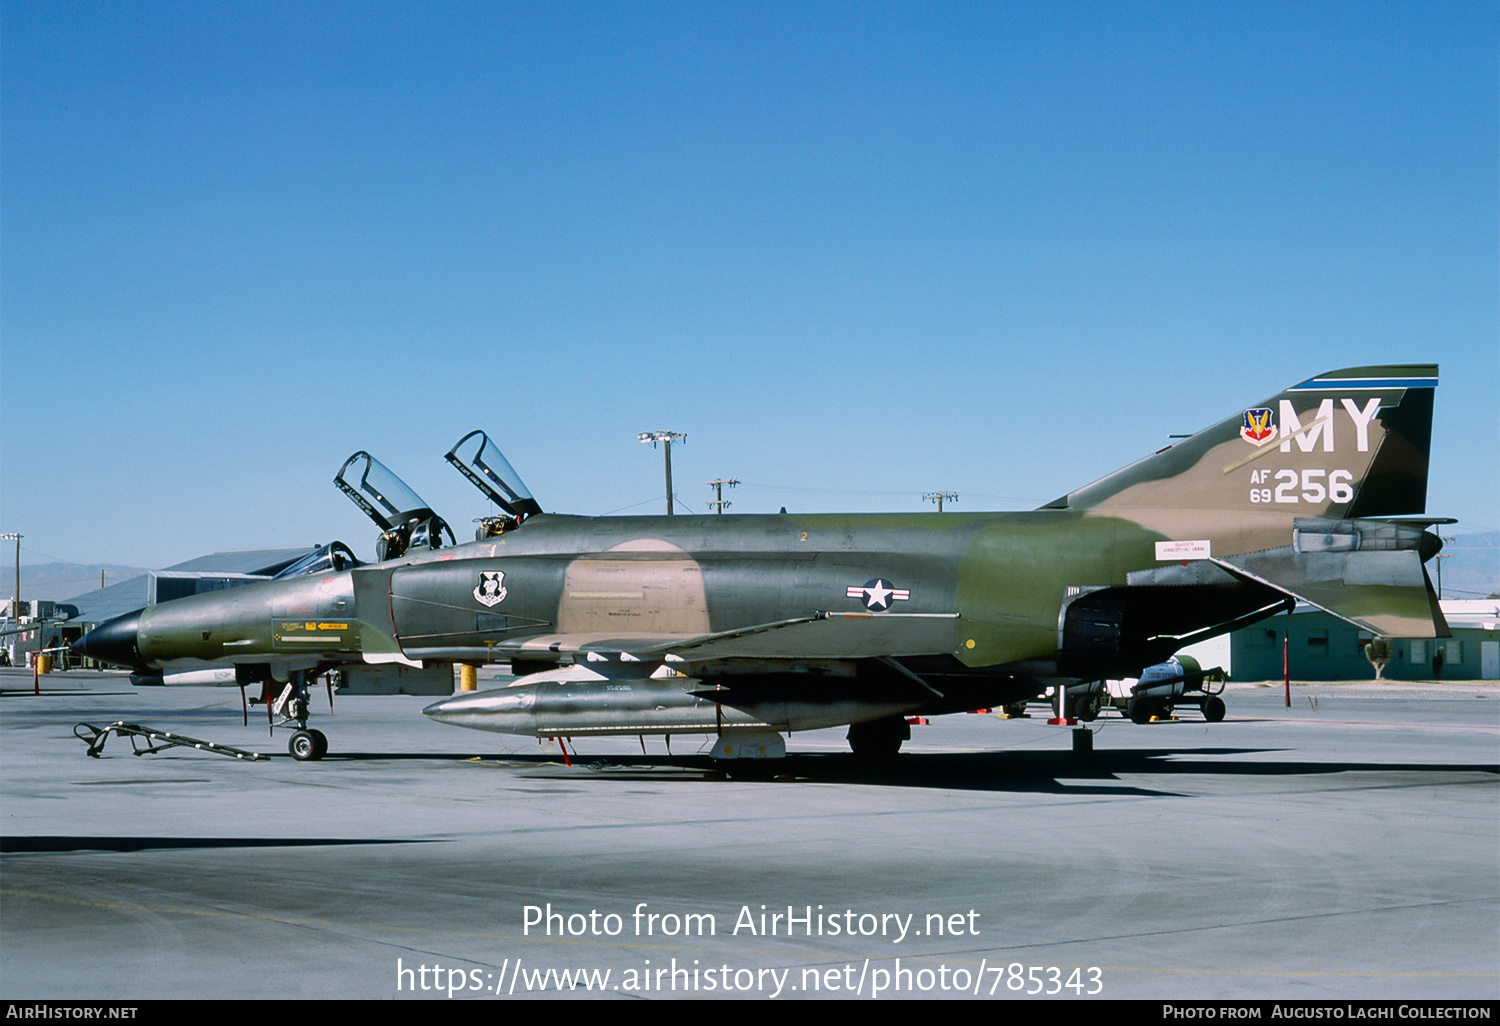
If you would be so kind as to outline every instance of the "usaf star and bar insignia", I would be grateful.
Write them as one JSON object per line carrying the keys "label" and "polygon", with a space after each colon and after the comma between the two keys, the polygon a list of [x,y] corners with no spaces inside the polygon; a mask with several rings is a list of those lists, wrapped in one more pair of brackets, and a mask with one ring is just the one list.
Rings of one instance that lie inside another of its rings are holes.
{"label": "usaf star and bar insignia", "polygon": [[910,590],[895,588],[888,580],[877,578],[867,582],[861,586],[849,586],[846,591],[846,597],[860,599],[868,610],[873,612],[888,610],[893,601],[905,601],[910,599]]}

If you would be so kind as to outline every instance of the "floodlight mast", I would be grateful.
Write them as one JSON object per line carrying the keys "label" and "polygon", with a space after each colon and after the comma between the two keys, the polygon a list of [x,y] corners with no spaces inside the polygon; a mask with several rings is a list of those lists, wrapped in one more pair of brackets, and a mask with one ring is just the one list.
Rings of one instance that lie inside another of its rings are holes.
{"label": "floodlight mast", "polygon": [[666,492],[667,512],[669,516],[674,514],[671,463],[671,444],[674,439],[681,439],[685,445],[687,434],[668,431],[655,431],[638,433],[638,441],[643,443],[650,442],[654,449],[657,442],[664,442],[665,458]]}

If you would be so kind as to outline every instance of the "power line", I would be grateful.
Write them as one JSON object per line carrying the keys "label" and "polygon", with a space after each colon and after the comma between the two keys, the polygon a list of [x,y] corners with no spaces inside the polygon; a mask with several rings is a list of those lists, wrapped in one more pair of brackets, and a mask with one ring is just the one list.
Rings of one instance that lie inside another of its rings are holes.
{"label": "power line", "polygon": [[649,499],[640,501],[635,503],[599,514],[601,516],[608,516],[654,502],[659,500],[662,497],[656,496]]}

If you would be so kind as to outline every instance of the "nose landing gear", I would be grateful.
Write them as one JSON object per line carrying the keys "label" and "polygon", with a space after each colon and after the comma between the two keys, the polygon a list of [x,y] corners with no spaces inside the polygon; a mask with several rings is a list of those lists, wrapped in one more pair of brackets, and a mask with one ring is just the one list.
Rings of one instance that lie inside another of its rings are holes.
{"label": "nose landing gear", "polygon": [[328,751],[328,742],[326,736],[317,729],[300,729],[292,735],[288,747],[293,758],[299,761],[315,761],[321,759]]}
{"label": "nose landing gear", "polygon": [[310,713],[309,691],[313,674],[306,671],[295,671],[268,711],[280,715],[280,724],[295,723],[297,728],[289,740],[288,751],[296,761],[314,761],[322,759],[328,751],[328,740],[320,730],[307,728],[307,720]]}

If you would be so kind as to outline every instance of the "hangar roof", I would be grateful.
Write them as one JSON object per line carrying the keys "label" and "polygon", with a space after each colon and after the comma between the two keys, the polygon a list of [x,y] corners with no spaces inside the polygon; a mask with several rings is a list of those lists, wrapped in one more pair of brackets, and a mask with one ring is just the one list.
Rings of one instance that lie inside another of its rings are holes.
{"label": "hangar roof", "polygon": [[297,548],[286,548],[224,551],[201,556],[163,569],[171,572],[234,573],[272,576],[319,546],[314,545]]}
{"label": "hangar roof", "polygon": [[[239,550],[213,553],[191,559],[164,569],[160,572],[162,576],[183,577],[215,577],[220,575],[270,577],[318,547]],[[77,606],[79,613],[74,622],[96,623],[137,610],[147,605],[151,574],[143,574],[65,600],[65,604]]]}

